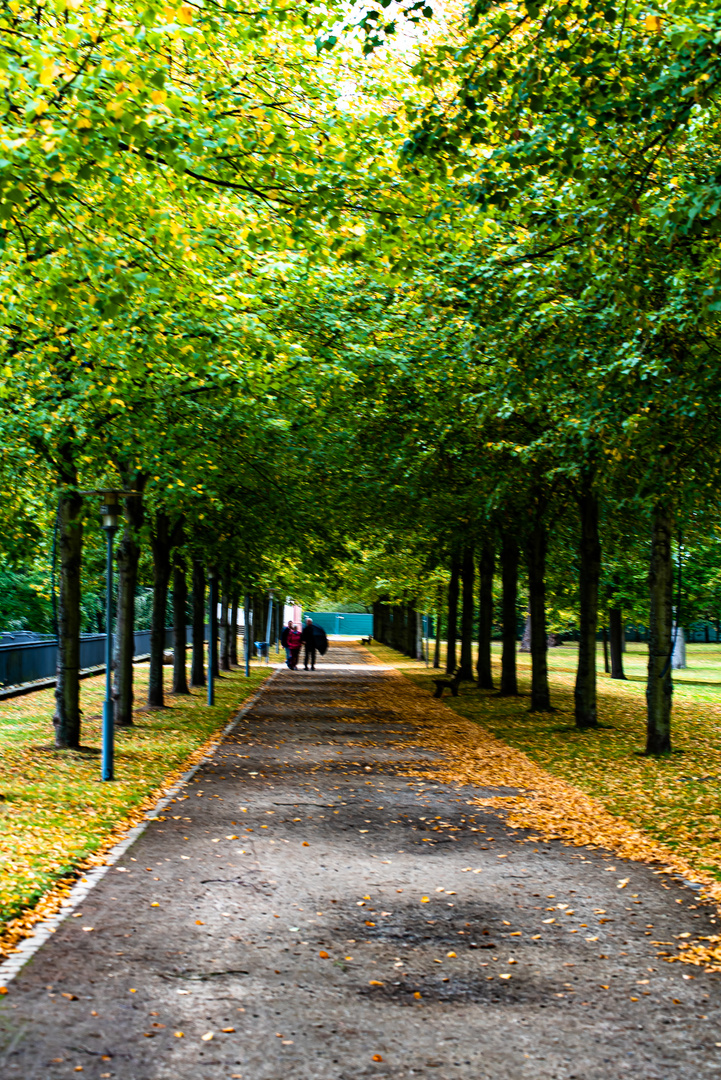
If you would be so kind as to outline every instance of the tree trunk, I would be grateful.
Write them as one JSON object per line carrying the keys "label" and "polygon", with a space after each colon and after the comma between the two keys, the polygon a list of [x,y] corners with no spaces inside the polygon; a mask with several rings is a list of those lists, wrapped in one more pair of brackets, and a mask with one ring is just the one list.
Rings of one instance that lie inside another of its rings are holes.
{"label": "tree trunk", "polygon": [[477,670],[478,680],[478,686],[483,689],[493,689],[492,663],[491,656],[493,609],[494,547],[489,541],[484,541],[481,550],[479,565],[479,624]]}
{"label": "tree trunk", "polygon": [[202,686],[206,685],[204,655],[205,597],[205,576],[203,566],[199,559],[193,557],[192,564],[193,575],[192,594],[192,609],[193,637],[191,671],[191,686]]}
{"label": "tree trunk", "polygon": [[423,631],[423,616],[420,611],[416,611],[416,649],[417,659],[422,661],[426,659],[425,650],[425,643]]}
{"label": "tree trunk", "polygon": [[609,636],[611,667],[611,678],[625,680],[623,665],[623,656],[622,641],[624,634],[621,608],[610,608],[609,613]]}
{"label": "tree trunk", "polygon": [[230,646],[229,623],[230,587],[229,575],[224,574],[222,578],[221,593],[220,636],[220,669],[226,671],[230,670]]}
{"label": "tree trunk", "polygon": [[649,652],[646,696],[647,702],[647,731],[646,754],[656,755],[671,752],[670,728],[671,724],[672,680],[670,663],[672,644],[672,580],[671,535],[672,523],[670,511],[662,505],[658,505],[654,511],[649,579],[650,607],[649,632]]}
{"label": "tree trunk", "polygon": [[474,575],[475,566],[474,547],[471,543],[463,548],[462,563],[462,604],[461,627],[461,678],[470,680],[474,680],[472,647],[473,643],[473,630],[475,610]]}
{"label": "tree trunk", "polygon": [[500,695],[505,696],[518,696],[516,651],[517,643],[517,599],[519,552],[517,540],[510,532],[504,532],[502,539],[502,661]]}
{"label": "tree trunk", "polygon": [[141,498],[126,498],[125,505],[127,522],[116,553],[118,569],[118,601],[115,637],[115,652],[116,656],[113,692],[115,711],[115,725],[120,728],[132,726],[134,697],[133,688],[133,659],[135,651],[134,631],[135,615],[135,598],[137,589],[138,569],[141,550],[136,538],[143,522],[143,504]]}
{"label": "tree trunk", "polygon": [[442,614],[443,604],[443,589],[440,584],[438,587],[437,599],[436,622],[436,630],[433,665],[434,669],[440,669],[441,633]]}
{"label": "tree trunk", "polygon": [[187,584],[186,580],[185,557],[176,552],[173,571],[173,676],[172,693],[177,694],[189,694],[186,669]]}
{"label": "tree trunk", "polygon": [[457,660],[456,652],[459,588],[459,561],[457,556],[454,552],[451,561],[451,573],[448,591],[447,620],[447,647],[446,674],[455,674]]}
{"label": "tree trunk", "polygon": [[527,561],[529,581],[529,603],[531,623],[531,658],[532,664],[531,687],[531,711],[553,711],[551,706],[547,664],[547,641],[545,607],[545,571],[547,540],[546,526],[538,514],[527,547]]}
{"label": "tree trunk", "polygon": [[232,595],[231,615],[230,626],[230,663],[231,667],[238,667],[238,609],[239,599],[237,591],[234,591]]}
{"label": "tree trunk", "polygon": [[530,609],[526,616],[520,647],[520,651],[524,653],[531,653],[531,622]]}
{"label": "tree trunk", "polygon": [[602,629],[602,638],[604,662],[604,673],[606,674],[610,673],[608,638],[608,634],[607,627],[604,625]]}
{"label": "tree trunk", "polygon": [[598,527],[598,500],[595,494],[587,490],[578,500],[581,518],[579,595],[580,599],[580,632],[577,673],[574,691],[575,721],[577,727],[583,729],[597,726],[596,667],[596,640],[598,616],[598,591],[601,563],[601,551]]}
{"label": "tree trunk", "polygon": [[59,559],[57,679],[55,693],[56,704],[53,718],[56,748],[79,748],[81,727],[79,697],[81,602],[81,567],[83,532],[82,517],[82,497],[73,491],[60,495],[58,510],[57,544]]}
{"label": "tree trunk", "polygon": [[170,523],[168,515],[163,511],[157,511],[155,517],[154,527],[151,537],[151,543],[153,558],[153,601],[151,625],[150,656],[150,664],[147,706],[160,708],[164,707],[163,664],[163,655],[165,647],[165,626],[167,611],[167,598],[171,567],[170,556],[171,550]]}

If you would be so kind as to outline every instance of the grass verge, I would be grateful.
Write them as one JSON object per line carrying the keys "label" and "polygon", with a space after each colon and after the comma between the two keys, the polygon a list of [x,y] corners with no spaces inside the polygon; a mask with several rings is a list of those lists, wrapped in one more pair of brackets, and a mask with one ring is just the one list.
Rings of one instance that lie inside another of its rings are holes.
{"label": "grass verge", "polygon": [[[115,782],[103,783],[99,781],[102,701],[104,694],[104,675],[81,682],[82,750],[61,752],[53,748],[52,716],[55,691],[47,690],[4,702],[0,708],[0,952],[7,955],[36,921],[56,910],[83,869],[103,861],[103,854],[127,831],[183,772],[204,754],[206,746],[273,669],[254,665],[247,680],[240,670],[228,673],[216,683],[215,706],[207,708],[204,690],[195,690],[191,696],[167,696],[167,709],[135,712],[134,727],[116,732]],[[148,664],[135,667],[135,702],[143,703],[147,690]],[[171,669],[166,667],[166,692],[170,689]]]}

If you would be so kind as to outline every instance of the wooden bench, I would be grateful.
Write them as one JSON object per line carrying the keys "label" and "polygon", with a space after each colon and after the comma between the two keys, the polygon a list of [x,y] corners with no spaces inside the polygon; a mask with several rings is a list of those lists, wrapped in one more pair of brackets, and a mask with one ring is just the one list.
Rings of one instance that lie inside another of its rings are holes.
{"label": "wooden bench", "polygon": [[436,698],[442,698],[444,689],[448,688],[452,691],[452,696],[458,696],[459,687],[461,680],[461,676],[457,673],[453,677],[444,679],[442,678],[433,679],[436,688],[433,697]]}

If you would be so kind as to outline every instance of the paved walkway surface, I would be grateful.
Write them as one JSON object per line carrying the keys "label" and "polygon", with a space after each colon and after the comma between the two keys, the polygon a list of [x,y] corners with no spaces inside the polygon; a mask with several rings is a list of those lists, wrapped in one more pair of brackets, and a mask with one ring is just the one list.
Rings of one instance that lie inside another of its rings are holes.
{"label": "paved walkway surface", "polygon": [[[651,940],[710,930],[709,915],[688,888],[654,875],[653,869],[555,843],[525,843],[493,812],[471,804],[478,790],[440,786],[432,778],[430,753],[413,747],[413,728],[403,717],[404,695],[419,692],[395,672],[363,664],[363,652],[335,646],[315,673],[279,671],[237,729],[171,805],[28,965],[0,1006],[0,1077],[51,1080],[79,1075],[124,1080],[360,1080],[379,1077],[481,1080],[655,1078],[674,1080],[716,1075],[721,1068],[720,977],[661,960]],[[398,710],[373,707],[370,699],[380,680],[392,680]]]}

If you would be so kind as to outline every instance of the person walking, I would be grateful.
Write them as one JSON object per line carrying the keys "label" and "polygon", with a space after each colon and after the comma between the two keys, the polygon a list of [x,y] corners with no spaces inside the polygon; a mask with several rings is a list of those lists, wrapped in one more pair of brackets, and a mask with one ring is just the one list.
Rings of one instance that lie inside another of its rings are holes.
{"label": "person walking", "polygon": [[293,625],[289,630],[287,641],[287,647],[290,653],[288,663],[288,667],[292,670],[296,670],[298,663],[302,641],[302,635],[297,625]]}
{"label": "person walking", "polygon": [[293,628],[293,624],[292,620],[289,620],[287,626],[283,627],[280,637],[280,644],[285,649],[286,655],[286,662],[290,662],[290,650],[288,646],[288,638],[289,634]]}
{"label": "person walking", "polygon": [[308,671],[309,661],[310,659],[311,670],[315,670],[316,656],[316,643],[315,628],[311,617],[306,618],[306,624],[302,632],[302,638],[304,645],[304,669]]}

